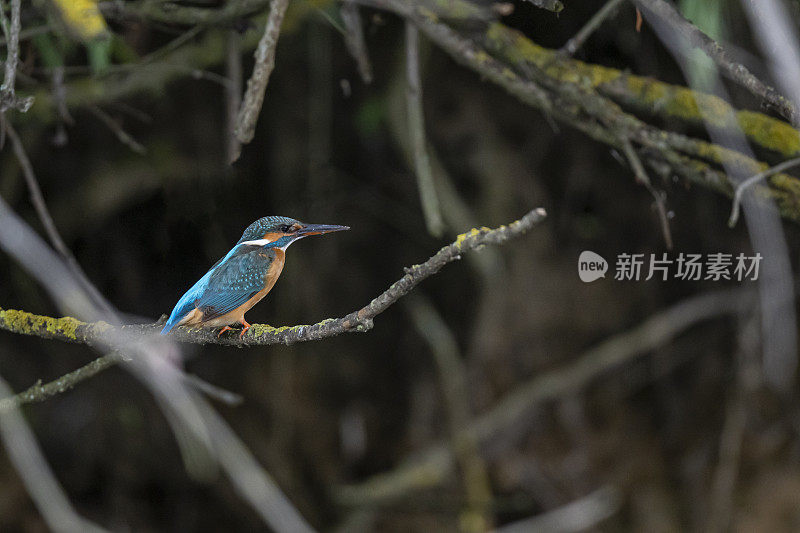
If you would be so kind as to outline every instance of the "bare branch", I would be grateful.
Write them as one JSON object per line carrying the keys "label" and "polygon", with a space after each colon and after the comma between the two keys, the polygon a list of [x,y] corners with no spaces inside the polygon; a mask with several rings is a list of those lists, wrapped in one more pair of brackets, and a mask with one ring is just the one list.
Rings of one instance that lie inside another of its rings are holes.
{"label": "bare branch", "polygon": [[734,227],[738,221],[742,196],[745,191],[760,181],[769,177],[787,170],[800,164],[800,158],[795,158],[783,162],[744,180],[736,187],[733,200],[731,214],[728,223],[728,227]]}
{"label": "bare branch", "polygon": [[110,129],[121,143],[127,146],[133,151],[138,154],[143,155],[146,153],[146,148],[142,145],[122,128],[120,124],[98,106],[93,105],[88,108],[91,113]]}
{"label": "bare branch", "polygon": [[0,9],[1,22],[7,41],[7,55],[5,63],[4,79],[0,89],[0,113],[12,108],[24,112],[28,111],[34,100],[33,97],[18,98],[15,93],[16,71],[19,59],[19,40],[21,27],[20,20],[21,0],[11,0],[11,21],[7,20],[4,9]]}
{"label": "bare branch", "polygon": [[582,47],[585,42],[589,37],[604,21],[612,16],[620,5],[625,0],[608,0],[601,9],[599,9],[581,29],[571,38],[567,42],[559,51],[570,56],[574,55],[577,50]]}
{"label": "bare branch", "polygon": [[236,30],[229,30],[227,34],[225,63],[226,67],[226,76],[230,82],[226,90],[226,129],[223,135],[227,141],[226,148],[227,161],[235,160],[241,150],[241,144],[234,133],[237,123],[238,110],[241,104],[243,71],[241,53],[241,37]]}
{"label": "bare branch", "polygon": [[239,394],[210,383],[192,374],[184,374],[184,380],[189,384],[210,398],[230,406],[240,405],[245,399]]}
{"label": "bare branch", "polygon": [[664,240],[666,248],[670,251],[673,247],[673,243],[665,204],[664,193],[655,189],[638,155],[628,139],[623,141],[623,148],[626,156],[636,176],[638,181],[644,185],[653,197],[658,214]]}
{"label": "bare branch", "polygon": [[440,237],[444,229],[444,225],[439,207],[439,203],[435,187],[429,158],[427,154],[419,60],[419,34],[417,29],[411,21],[405,23],[406,34],[405,46],[406,54],[406,96],[409,132],[414,163],[422,209],[428,232],[435,237]]}
{"label": "bare branch", "polygon": [[[244,100],[239,111],[235,133],[238,140],[245,145],[254,138],[256,124],[260,113],[270,75],[275,65],[276,48],[281,26],[288,4],[288,0],[271,0],[269,13],[263,35],[254,54],[255,63],[252,75],[248,82]],[[238,152],[233,160],[238,159]]]}
{"label": "bare branch", "polygon": [[371,83],[373,79],[373,75],[372,68],[365,40],[359,8],[352,0],[343,0],[340,12],[345,28],[344,39],[348,50],[356,62],[362,81],[367,84]]}

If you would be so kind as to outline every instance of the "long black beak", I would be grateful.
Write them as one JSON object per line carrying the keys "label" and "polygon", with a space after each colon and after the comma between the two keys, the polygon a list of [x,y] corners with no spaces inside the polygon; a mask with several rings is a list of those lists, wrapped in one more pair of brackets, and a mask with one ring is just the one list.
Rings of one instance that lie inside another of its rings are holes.
{"label": "long black beak", "polygon": [[332,232],[348,230],[351,229],[347,226],[318,224],[307,224],[295,233],[299,236],[318,235]]}

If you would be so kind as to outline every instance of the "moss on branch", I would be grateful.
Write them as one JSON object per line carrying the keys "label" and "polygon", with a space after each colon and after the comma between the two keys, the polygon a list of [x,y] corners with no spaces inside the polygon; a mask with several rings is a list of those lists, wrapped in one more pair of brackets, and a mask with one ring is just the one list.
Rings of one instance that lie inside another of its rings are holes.
{"label": "moss on branch", "polygon": [[800,156],[800,132],[784,121],[757,112],[746,110],[737,110],[721,98],[684,87],[663,82],[653,78],[634,75],[617,69],[584,62],[563,56],[556,51],[539,46],[523,34],[496,21],[488,26],[483,39],[490,51],[513,65],[528,64],[535,66],[552,79],[590,89],[594,89],[626,106],[664,118],[674,119],[694,125],[702,126],[707,120],[712,126],[723,130],[739,127],[750,140],[759,146],[787,158]]}

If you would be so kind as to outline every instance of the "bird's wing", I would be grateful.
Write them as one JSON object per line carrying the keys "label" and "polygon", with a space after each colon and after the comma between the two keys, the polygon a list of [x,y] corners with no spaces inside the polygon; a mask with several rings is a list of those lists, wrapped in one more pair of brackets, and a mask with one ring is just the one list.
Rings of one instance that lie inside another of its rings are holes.
{"label": "bird's wing", "polygon": [[204,319],[211,319],[222,315],[245,303],[249,298],[263,288],[264,279],[274,258],[274,254],[259,248],[238,246],[233,249],[219,261],[183,295],[174,308],[161,334],[165,334],[178,324],[185,316],[196,308],[200,308],[204,314]]}
{"label": "bird's wing", "polygon": [[247,247],[239,253],[235,253],[211,271],[203,291],[193,302],[194,306],[202,312],[204,321],[221,316],[241,306],[265,287],[266,278],[275,255],[261,248]]}

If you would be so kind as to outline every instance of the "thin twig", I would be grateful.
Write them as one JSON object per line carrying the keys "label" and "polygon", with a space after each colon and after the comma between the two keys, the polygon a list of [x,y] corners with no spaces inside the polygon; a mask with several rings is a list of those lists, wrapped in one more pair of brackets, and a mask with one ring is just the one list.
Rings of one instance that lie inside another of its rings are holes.
{"label": "thin twig", "polygon": [[185,374],[184,379],[186,383],[197,389],[208,397],[230,406],[240,405],[244,400],[240,394],[230,391],[208,382],[197,376],[192,374]]}
{"label": "thin twig", "polygon": [[15,93],[16,71],[19,59],[19,39],[21,27],[20,20],[21,0],[11,0],[10,4],[11,12],[11,18],[10,23],[5,14],[4,5],[0,4],[0,22],[7,40],[7,54],[5,63],[4,78],[3,82],[0,86],[0,113],[13,108],[25,113],[33,103],[33,97],[18,98]]}
{"label": "thin twig", "polygon": [[639,182],[643,184],[653,197],[658,214],[663,237],[665,241],[665,245],[668,250],[672,250],[673,244],[665,202],[663,193],[655,189],[638,155],[628,139],[623,139],[623,149],[628,160]]}
{"label": "thin twig", "polygon": [[[0,398],[0,414],[14,407],[31,403],[40,403],[52,397],[70,390],[76,385],[123,361],[123,356],[118,352],[113,352],[95,359],[83,366],[56,379],[44,384],[40,381],[20,393]],[[239,405],[243,400],[242,396],[209,383],[194,375],[184,374],[185,381],[194,388],[210,397],[228,405]]]}
{"label": "thin twig", "polygon": [[647,11],[651,12],[689,40],[692,45],[699,48],[730,78],[745,88],[755,96],[773,108],[791,123],[797,125],[798,118],[794,103],[782,95],[775,89],[760,80],[743,65],[732,60],[725,49],[721,45],[683,17],[677,9],[671,3],[664,0],[633,0],[637,5]]}
{"label": "thin twig", "polygon": [[359,8],[352,0],[344,0],[340,9],[340,14],[345,27],[344,40],[348,50],[356,62],[362,81],[367,84],[371,83],[373,79],[373,75],[372,68],[364,36],[362,21]]}
{"label": "thin twig", "polygon": [[585,42],[593,32],[597,30],[602,23],[608,18],[612,17],[620,5],[624,0],[608,0],[601,9],[599,9],[581,29],[571,38],[567,42],[559,51],[570,56],[574,55],[577,50],[582,47]]}
{"label": "thin twig", "polygon": [[[247,144],[254,138],[256,124],[260,113],[270,75],[275,66],[276,48],[281,26],[288,4],[288,0],[271,0],[269,13],[263,35],[254,54],[255,63],[252,75],[248,81],[246,93],[238,115],[235,134],[240,143]],[[231,162],[239,158],[238,152]]]}
{"label": "thin twig", "polygon": [[241,144],[234,133],[237,123],[238,110],[241,104],[243,72],[241,56],[241,37],[235,29],[227,31],[226,48],[227,52],[225,60],[226,70],[226,76],[230,82],[226,90],[226,129],[224,133],[227,149],[226,153],[228,161],[233,161],[241,151]]}
{"label": "thin twig", "polygon": [[149,114],[126,103],[122,102],[110,102],[108,106],[113,108],[124,114],[125,114],[144,124],[153,124],[153,117]]}
{"label": "thin twig", "polygon": [[191,40],[202,32],[204,28],[199,25],[188,30],[160,48],[144,56],[137,62],[137,66],[140,66],[152,63],[163,58],[176,50]]}
{"label": "thin twig", "polygon": [[419,33],[416,27],[410,20],[405,23],[406,75],[406,96],[408,119],[408,124],[414,163],[423,215],[429,234],[439,238],[443,233],[444,227],[430,162],[426,148],[426,142],[419,59]]}
{"label": "thin twig", "polygon": [[91,113],[110,129],[121,143],[127,146],[136,153],[142,155],[146,154],[146,148],[137,141],[121,127],[121,125],[102,109],[93,105],[88,108]]}
{"label": "thin twig", "polygon": [[785,161],[751,177],[744,180],[736,187],[732,204],[732,209],[728,224],[729,227],[734,227],[738,221],[742,196],[746,190],[760,181],[767,178],[796,166],[800,163],[800,157]]}
{"label": "thin twig", "polygon": [[39,381],[27,389],[15,395],[0,399],[0,413],[4,412],[15,406],[31,403],[38,403],[69,390],[79,383],[120,362],[121,356],[116,352],[98,358],[85,365],[50,382],[43,384]]}

